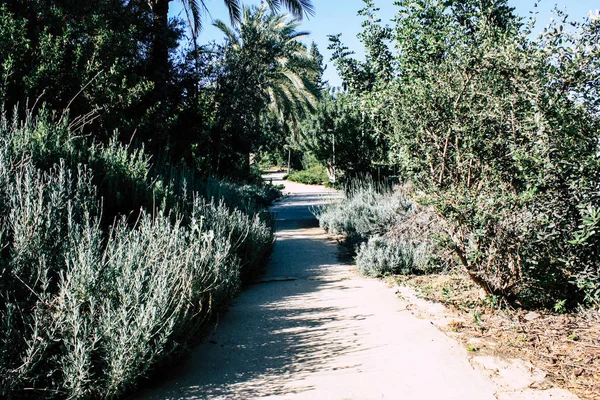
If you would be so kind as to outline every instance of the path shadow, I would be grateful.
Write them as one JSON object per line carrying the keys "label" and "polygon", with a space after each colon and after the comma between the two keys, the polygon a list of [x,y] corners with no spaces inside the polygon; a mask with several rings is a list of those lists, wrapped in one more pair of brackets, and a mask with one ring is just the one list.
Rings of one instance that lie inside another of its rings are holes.
{"label": "path shadow", "polygon": [[[278,239],[263,283],[254,284],[238,297],[211,334],[190,355],[178,371],[174,371],[172,380],[163,387],[141,397],[148,399],[247,399],[286,395],[312,390],[313,386],[301,384],[304,378],[311,374],[357,367],[352,364],[334,367],[326,361],[369,350],[361,345],[361,332],[352,324],[348,323],[348,310],[333,306],[322,306],[322,299],[326,291],[340,292],[340,278],[349,268],[337,260],[337,246],[335,241],[323,239],[323,232],[311,228],[316,220],[306,207],[324,199],[311,194],[293,196],[275,207],[281,219],[277,219]],[[364,319],[370,317],[356,312],[350,319]],[[346,282],[343,286],[352,289]],[[293,381],[293,387],[288,386]]]}
{"label": "path shadow", "polygon": [[[328,283],[315,281],[305,284],[294,285],[296,292],[273,301],[267,295],[257,311],[252,312],[247,308],[259,306],[252,302],[243,307],[236,305],[237,311],[247,311],[250,322],[236,328],[241,329],[247,338],[237,339],[237,335],[216,335],[223,341],[213,340],[212,346],[220,348],[218,360],[209,355],[207,359],[192,362],[191,368],[198,368],[202,371],[197,380],[184,382],[164,399],[199,399],[224,398],[249,399],[303,392],[315,389],[309,385],[297,385],[292,392],[286,384],[292,381],[300,381],[309,374],[318,372],[322,373],[328,370],[326,361],[334,357],[365,351],[358,344],[360,340],[357,332],[337,332],[332,334],[331,327],[343,321],[335,315],[340,311],[334,307],[309,307],[299,308],[295,306],[294,296],[299,296],[306,302],[305,293],[317,291]],[[264,286],[290,286],[290,283],[270,283]],[[355,337],[351,340],[339,340],[338,337]]]}

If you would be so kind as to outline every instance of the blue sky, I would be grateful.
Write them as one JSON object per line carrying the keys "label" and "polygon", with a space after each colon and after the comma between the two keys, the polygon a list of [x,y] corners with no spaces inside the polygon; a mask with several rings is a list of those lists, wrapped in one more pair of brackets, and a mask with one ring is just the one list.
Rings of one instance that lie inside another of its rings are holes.
{"label": "blue sky", "polygon": [[[364,4],[362,0],[313,0],[316,12],[315,16],[304,19],[299,29],[311,33],[304,41],[308,44],[315,41],[329,66],[325,73],[325,78],[333,86],[338,86],[341,82],[333,66],[329,61],[330,53],[327,49],[328,43],[327,35],[342,33],[342,42],[352,50],[356,52],[356,57],[361,58],[363,54],[362,47],[355,35],[361,31],[361,18],[357,16],[357,11],[362,8]],[[578,0],[574,1],[554,0],[540,0],[538,7],[538,29],[542,29],[550,20],[552,16],[551,11],[556,4],[560,8],[565,8],[571,19],[582,20],[590,11],[594,11],[600,8],[600,0]],[[211,20],[221,19],[228,22],[228,15],[222,0],[206,0],[211,15],[206,17],[204,21],[204,29],[199,39],[199,43],[207,43],[214,40],[220,43],[223,39],[223,35],[219,30],[212,26]],[[393,4],[395,0],[375,0],[376,5],[381,9],[379,14],[383,21],[388,21],[395,16],[396,8]],[[516,9],[518,15],[527,17],[534,6],[535,0],[509,0],[509,4]],[[178,1],[173,1],[171,5],[170,15],[186,19]],[[260,0],[243,0],[246,5],[260,4]]]}

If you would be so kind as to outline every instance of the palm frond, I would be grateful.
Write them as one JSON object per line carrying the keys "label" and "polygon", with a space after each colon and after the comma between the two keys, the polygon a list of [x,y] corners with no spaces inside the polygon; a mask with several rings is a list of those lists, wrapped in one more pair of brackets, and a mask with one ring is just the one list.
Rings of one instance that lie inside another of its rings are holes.
{"label": "palm frond", "polygon": [[[223,21],[217,21],[214,25],[224,32],[235,51],[245,52],[240,58],[253,54],[260,60],[267,55],[271,58],[273,64],[265,65],[259,82],[255,82],[256,89],[261,92],[260,97],[264,100],[270,111],[279,116],[281,121],[293,119],[297,120],[315,109],[317,100],[314,84],[310,80],[317,70],[316,62],[310,57],[306,46],[297,39],[307,36],[309,32],[297,31],[298,21],[269,11],[268,7],[278,7],[285,3],[274,0],[266,0],[260,7],[242,7],[242,15],[239,24],[232,27],[227,26]],[[244,74],[248,71],[242,68],[238,73]]]}
{"label": "palm frond", "polygon": [[232,25],[235,25],[240,22],[242,13],[242,9],[241,5],[240,0],[224,0],[224,2],[228,10],[230,18]]}
{"label": "palm frond", "polygon": [[266,3],[270,9],[276,13],[278,13],[282,6],[291,12],[294,17],[301,20],[304,15],[309,16],[314,16],[315,12],[314,6],[312,4],[312,0],[266,0]]}
{"label": "palm frond", "polygon": [[301,38],[306,37],[310,35],[310,32],[308,31],[301,31],[297,32],[297,31],[288,36],[289,40],[295,40]]}
{"label": "palm frond", "polygon": [[202,21],[202,16],[208,12],[206,5],[204,0],[182,0],[182,4],[186,15],[192,36],[192,40],[196,40],[200,31],[201,31],[203,26]]}
{"label": "palm frond", "polygon": [[274,13],[278,13],[281,5],[279,0],[266,0],[266,4]]}
{"label": "palm frond", "polygon": [[309,16],[314,16],[315,10],[311,0],[281,0],[277,3],[280,3],[293,14],[295,18],[302,19],[304,15]]}
{"label": "palm frond", "polygon": [[212,24],[220,30],[225,34],[226,38],[234,47],[238,47],[238,49],[241,45],[240,42],[239,37],[236,33],[235,30],[228,26],[224,21],[220,20],[217,20]]}

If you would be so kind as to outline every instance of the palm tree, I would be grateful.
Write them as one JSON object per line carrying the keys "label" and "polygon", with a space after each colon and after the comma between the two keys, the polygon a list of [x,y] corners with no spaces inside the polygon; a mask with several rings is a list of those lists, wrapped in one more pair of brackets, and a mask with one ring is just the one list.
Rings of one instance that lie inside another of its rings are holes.
{"label": "palm tree", "polygon": [[[168,17],[169,5],[172,0],[147,0],[153,15],[152,35],[149,65],[149,76],[154,83],[155,101],[161,101],[165,99],[169,65],[168,60]],[[183,4],[188,20],[194,43],[202,26],[202,17],[208,10],[205,0],[178,0]],[[282,6],[288,9],[296,18],[301,19],[304,14],[313,15],[314,11],[311,0],[266,0],[266,4],[271,10],[278,11]],[[239,22],[241,17],[241,0],[223,0],[228,10],[232,24]]]}
{"label": "palm tree", "polygon": [[[270,110],[290,127],[293,139],[298,140],[298,120],[315,107],[318,91],[312,81],[318,66],[305,47],[298,39],[305,37],[309,33],[295,30],[299,25],[298,19],[291,19],[286,15],[278,15],[268,10],[264,2],[260,7],[244,8],[239,23],[231,27],[219,20],[214,23],[226,36],[229,59],[228,73],[224,77],[222,85],[238,86],[227,92],[246,99],[244,112],[252,108],[254,126],[257,126],[263,111]],[[238,132],[247,138],[240,141],[246,146],[237,150],[247,155],[252,150],[252,132]],[[224,117],[245,120],[249,119],[231,112],[223,112]]]}

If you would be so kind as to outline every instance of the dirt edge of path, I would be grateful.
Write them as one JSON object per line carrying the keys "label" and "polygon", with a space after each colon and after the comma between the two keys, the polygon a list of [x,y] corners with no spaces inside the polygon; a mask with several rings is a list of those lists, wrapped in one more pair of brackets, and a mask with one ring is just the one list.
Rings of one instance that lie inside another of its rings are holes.
{"label": "dirt edge of path", "polygon": [[497,386],[496,397],[500,400],[570,400],[581,399],[600,400],[600,320],[597,314],[561,314],[537,311],[514,310],[510,312],[503,310],[481,298],[478,289],[469,284],[469,280],[458,274],[453,275],[409,276],[386,278],[389,287],[404,301],[408,303],[407,307],[416,317],[428,320],[441,331],[463,345],[468,352],[471,364],[491,379]]}

